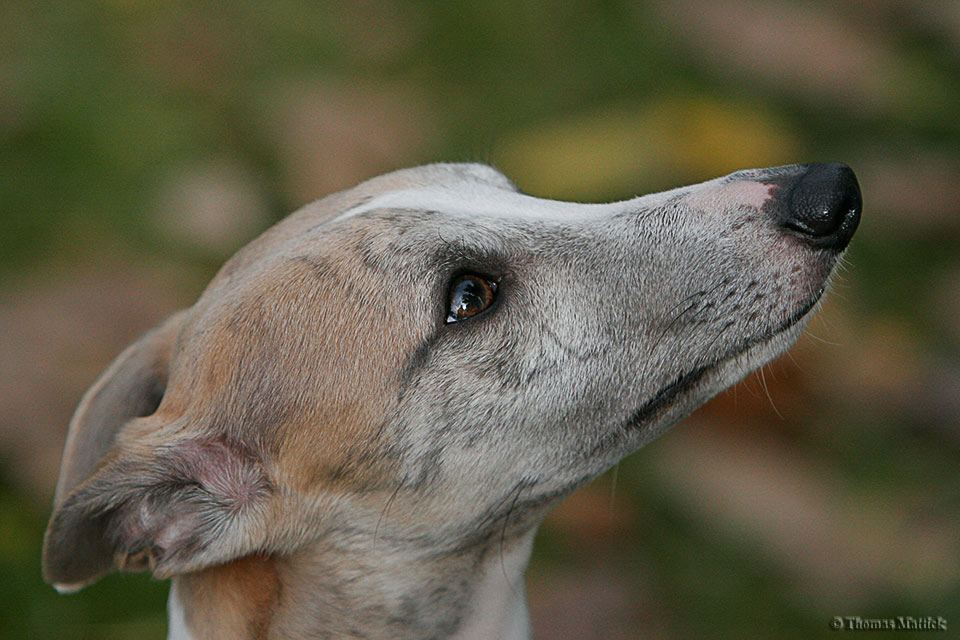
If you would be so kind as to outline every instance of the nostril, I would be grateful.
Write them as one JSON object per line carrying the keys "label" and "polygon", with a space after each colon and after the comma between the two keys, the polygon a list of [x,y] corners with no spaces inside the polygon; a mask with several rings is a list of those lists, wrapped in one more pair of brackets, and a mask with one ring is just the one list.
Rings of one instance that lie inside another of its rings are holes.
{"label": "nostril", "polygon": [[860,189],[855,174],[848,166],[838,163],[809,164],[805,173],[794,183],[786,203],[786,215],[782,222],[785,227],[799,233],[817,245],[838,249],[844,248],[858,225],[862,205]]}

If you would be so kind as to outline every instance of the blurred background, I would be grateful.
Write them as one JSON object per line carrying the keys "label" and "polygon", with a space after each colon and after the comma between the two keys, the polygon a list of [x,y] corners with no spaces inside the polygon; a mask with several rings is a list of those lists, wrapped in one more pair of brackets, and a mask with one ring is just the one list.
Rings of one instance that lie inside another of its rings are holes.
{"label": "blurred background", "polygon": [[68,420],[82,393],[126,344],[174,310],[191,304],[222,261],[261,230],[304,203],[388,170],[438,160],[491,162],[532,195],[588,201],[617,199],[712,178],[738,169],[817,160],[842,160],[858,171],[865,204],[863,220],[826,306],[791,353],[716,399],[669,433],[569,499],[542,527],[528,579],[535,634],[538,639],[828,637],[831,617],[944,616],[954,633],[960,624],[960,10],[958,2],[711,0],[652,2],[526,1],[293,3],[159,3],[142,0],[56,1],[0,1],[0,638],[164,638],[166,585],[142,575],[112,576],[77,595],[61,597],[39,579],[40,548]]}

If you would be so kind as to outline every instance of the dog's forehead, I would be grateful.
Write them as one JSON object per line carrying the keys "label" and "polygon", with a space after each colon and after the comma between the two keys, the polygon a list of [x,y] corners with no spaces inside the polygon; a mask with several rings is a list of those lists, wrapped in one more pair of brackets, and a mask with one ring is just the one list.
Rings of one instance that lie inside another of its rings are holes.
{"label": "dog's forehead", "polygon": [[609,208],[608,204],[584,204],[543,199],[531,196],[485,183],[464,181],[459,183],[443,183],[393,190],[368,199],[337,216],[331,223],[335,224],[362,216],[370,212],[385,210],[396,212],[428,212],[454,219],[484,220],[493,224],[501,221],[518,223],[527,222],[535,224],[551,221],[573,222],[588,219]]}
{"label": "dog's forehead", "polygon": [[450,164],[438,163],[414,168],[399,170],[373,178],[347,190],[335,193],[306,205],[278,223],[235,254],[223,267],[207,288],[207,295],[212,294],[223,285],[234,286],[238,278],[262,269],[264,260],[291,249],[294,245],[301,244],[310,236],[322,235],[323,231],[329,230],[331,221],[344,216],[349,212],[369,209],[368,204],[382,197],[397,193],[407,193],[444,184],[469,189],[469,185],[484,185],[491,190],[511,192],[516,189],[507,178],[491,167],[480,164]]}

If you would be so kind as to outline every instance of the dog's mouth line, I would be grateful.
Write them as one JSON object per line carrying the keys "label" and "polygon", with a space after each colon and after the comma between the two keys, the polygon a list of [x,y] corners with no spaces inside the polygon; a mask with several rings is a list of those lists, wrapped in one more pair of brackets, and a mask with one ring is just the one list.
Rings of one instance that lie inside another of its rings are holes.
{"label": "dog's mouth line", "polygon": [[661,389],[632,414],[625,424],[626,429],[637,428],[646,421],[671,405],[686,391],[691,388],[707,374],[746,352],[753,347],[768,342],[797,324],[817,305],[825,289],[821,289],[795,313],[771,331],[759,336],[750,338],[730,349],[711,363],[698,366],[680,375]]}

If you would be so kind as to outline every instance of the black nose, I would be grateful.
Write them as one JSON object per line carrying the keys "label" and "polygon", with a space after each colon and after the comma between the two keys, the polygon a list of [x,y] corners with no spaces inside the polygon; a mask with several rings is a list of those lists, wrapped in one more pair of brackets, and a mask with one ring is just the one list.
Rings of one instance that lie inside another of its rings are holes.
{"label": "black nose", "polygon": [[798,178],[785,198],[782,222],[783,226],[799,234],[810,243],[839,251],[846,247],[858,225],[862,207],[861,194],[856,176],[847,165],[839,163],[816,163],[802,166],[806,169]]}

